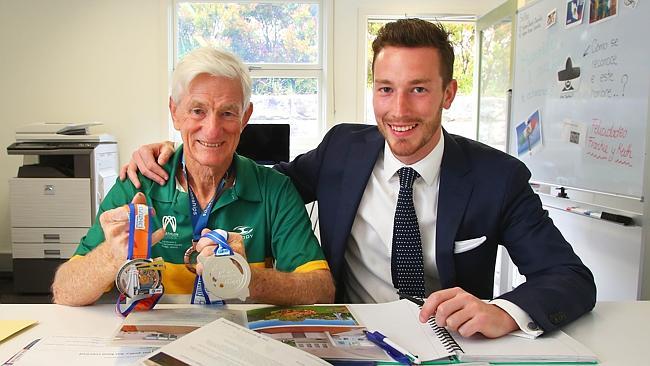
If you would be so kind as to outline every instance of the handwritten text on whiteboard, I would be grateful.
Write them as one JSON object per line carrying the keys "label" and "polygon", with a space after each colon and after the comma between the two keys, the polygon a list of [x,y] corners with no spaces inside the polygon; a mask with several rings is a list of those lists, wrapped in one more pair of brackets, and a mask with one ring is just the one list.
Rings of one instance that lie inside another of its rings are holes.
{"label": "handwritten text on whiteboard", "polygon": [[593,119],[589,129],[585,148],[587,157],[597,160],[622,166],[632,167],[633,151],[633,146],[628,140],[628,129],[619,123],[604,123],[599,119]]}

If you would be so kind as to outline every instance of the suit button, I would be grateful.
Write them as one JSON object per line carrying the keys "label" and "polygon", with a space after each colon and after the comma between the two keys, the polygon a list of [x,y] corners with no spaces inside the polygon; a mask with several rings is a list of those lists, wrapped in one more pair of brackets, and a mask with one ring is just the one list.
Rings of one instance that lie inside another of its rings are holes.
{"label": "suit button", "polygon": [[566,314],[563,312],[559,312],[557,313],[551,314],[549,317],[550,322],[555,325],[559,324],[566,320]]}
{"label": "suit button", "polygon": [[527,328],[532,331],[535,331],[539,329],[538,325],[534,322],[530,322],[527,324]]}

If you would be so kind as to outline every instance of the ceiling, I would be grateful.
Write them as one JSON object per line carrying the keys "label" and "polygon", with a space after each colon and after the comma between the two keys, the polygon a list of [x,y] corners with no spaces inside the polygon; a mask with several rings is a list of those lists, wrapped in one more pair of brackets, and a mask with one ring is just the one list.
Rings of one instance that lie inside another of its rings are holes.
{"label": "ceiling", "polygon": [[447,7],[453,8],[457,10],[462,9],[463,14],[471,15],[475,15],[479,17],[489,12],[508,0],[452,0],[454,1],[446,0],[434,0],[430,2],[438,8],[442,8]]}
{"label": "ceiling", "polygon": [[500,5],[506,2],[506,0],[455,0],[459,2],[465,2],[469,4],[467,5],[475,7],[475,11],[474,14],[481,16],[485,14],[494,9]]}

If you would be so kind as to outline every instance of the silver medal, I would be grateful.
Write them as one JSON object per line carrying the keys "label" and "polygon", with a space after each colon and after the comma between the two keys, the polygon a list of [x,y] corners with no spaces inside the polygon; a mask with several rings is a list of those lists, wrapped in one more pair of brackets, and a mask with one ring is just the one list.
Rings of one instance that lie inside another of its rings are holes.
{"label": "silver medal", "polygon": [[198,262],[203,265],[203,272],[202,276],[205,288],[210,295],[223,299],[229,299],[238,298],[243,301],[249,296],[249,286],[251,277],[251,273],[249,265],[242,255],[233,251],[233,255],[221,256],[212,256],[208,257],[202,256],[198,256]]}
{"label": "silver medal", "polygon": [[118,271],[115,282],[117,289],[128,297],[132,298],[144,295],[148,296],[153,294],[162,293],[162,285],[161,287],[162,278],[159,264],[149,259],[135,259],[126,262]]}

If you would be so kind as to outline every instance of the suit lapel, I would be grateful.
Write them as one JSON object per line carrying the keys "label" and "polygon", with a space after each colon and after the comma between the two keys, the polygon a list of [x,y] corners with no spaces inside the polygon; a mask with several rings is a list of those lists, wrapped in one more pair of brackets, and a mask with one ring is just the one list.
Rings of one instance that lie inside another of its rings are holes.
{"label": "suit lapel", "polygon": [[384,140],[378,130],[374,128],[373,133],[364,136],[358,140],[351,143],[346,158],[342,159],[340,163],[344,163],[342,178],[342,190],[339,196],[339,202],[337,211],[336,228],[337,237],[333,238],[332,243],[334,244],[333,253],[338,263],[334,264],[333,268],[343,268],[343,257],[347,243],[355,217],[357,210],[379,153],[384,145]]}
{"label": "suit lapel", "polygon": [[441,165],[439,190],[438,195],[438,207],[436,231],[436,261],[440,280],[442,288],[447,288],[455,285],[455,267],[453,254],[455,237],[464,214],[472,189],[472,184],[466,177],[470,167],[461,148],[451,136],[443,128],[443,133],[445,146]]}

